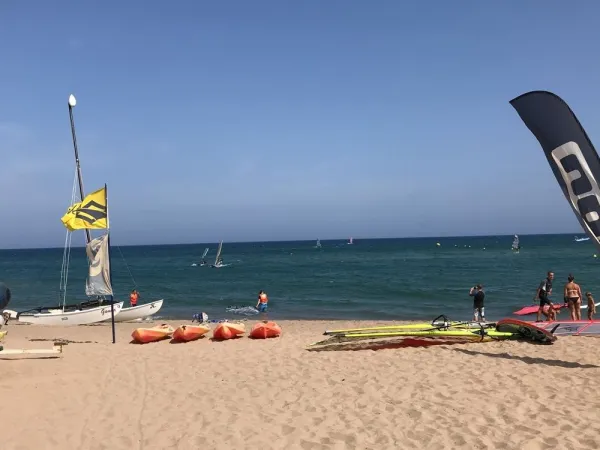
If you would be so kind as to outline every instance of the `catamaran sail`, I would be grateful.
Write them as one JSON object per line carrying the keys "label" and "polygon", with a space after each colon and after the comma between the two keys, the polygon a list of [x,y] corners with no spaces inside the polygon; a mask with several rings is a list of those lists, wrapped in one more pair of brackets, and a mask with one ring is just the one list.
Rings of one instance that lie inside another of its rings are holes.
{"label": "catamaran sail", "polygon": [[350,237],[349,242],[346,244],[350,245],[353,244],[353,239],[354,238]]}
{"label": "catamaran sail", "polygon": [[512,251],[517,252],[519,252],[520,248],[520,244],[518,235],[514,235],[514,237],[512,245]]}

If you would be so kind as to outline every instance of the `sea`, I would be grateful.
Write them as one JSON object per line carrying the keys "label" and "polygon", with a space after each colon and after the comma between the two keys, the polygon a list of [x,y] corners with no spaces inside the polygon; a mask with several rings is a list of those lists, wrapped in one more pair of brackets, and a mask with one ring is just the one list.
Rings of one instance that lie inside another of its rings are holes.
{"label": "sea", "polygon": [[[206,260],[213,263],[218,244],[131,246],[111,247],[112,280],[116,298],[128,301],[130,291],[135,287],[140,293],[140,303],[164,298],[164,304],[156,318],[173,319],[191,319],[192,315],[203,312],[215,320],[244,318],[255,304],[259,290],[265,290],[269,298],[269,319],[329,319],[430,320],[444,314],[453,321],[472,318],[472,300],[468,294],[470,288],[479,283],[484,284],[486,319],[497,320],[532,302],[536,289],[549,270],[555,272],[553,301],[562,301],[562,288],[571,272],[584,291],[590,291],[600,298],[600,261],[592,241],[576,242],[573,235],[520,235],[520,253],[511,251],[513,236],[455,237],[388,239],[355,239],[351,245],[348,240],[321,240],[321,248],[316,248],[316,241],[223,243],[222,258],[228,267],[192,266],[199,262],[205,247],[210,249]],[[19,311],[41,306],[55,305],[62,301],[60,286],[63,249],[22,249],[18,250],[0,250],[0,278],[12,291],[12,301],[8,308]],[[85,301],[86,257],[84,247],[71,248],[67,288],[67,303]]]}

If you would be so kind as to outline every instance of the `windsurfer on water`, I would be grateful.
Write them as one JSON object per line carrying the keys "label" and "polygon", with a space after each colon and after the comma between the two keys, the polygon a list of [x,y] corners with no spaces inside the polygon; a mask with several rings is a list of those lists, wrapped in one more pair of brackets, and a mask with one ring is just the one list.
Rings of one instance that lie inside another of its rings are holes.
{"label": "windsurfer on water", "polygon": [[547,317],[550,322],[556,319],[556,311],[554,310],[554,306],[549,297],[552,293],[552,281],[554,277],[554,273],[552,271],[548,271],[546,279],[542,280],[539,286],[536,291],[536,294],[533,300],[539,299],[539,308],[537,312],[536,322],[540,322],[542,313]]}

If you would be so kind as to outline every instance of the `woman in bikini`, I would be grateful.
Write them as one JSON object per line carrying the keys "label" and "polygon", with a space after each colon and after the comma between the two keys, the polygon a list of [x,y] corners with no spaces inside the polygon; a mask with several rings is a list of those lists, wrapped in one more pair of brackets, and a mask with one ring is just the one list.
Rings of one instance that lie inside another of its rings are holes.
{"label": "woman in bikini", "polygon": [[580,309],[581,305],[582,295],[580,286],[574,282],[574,277],[570,273],[568,277],[568,282],[564,288],[564,297],[567,302],[568,306],[570,312],[571,320],[575,321],[577,320],[581,320],[581,313]]}

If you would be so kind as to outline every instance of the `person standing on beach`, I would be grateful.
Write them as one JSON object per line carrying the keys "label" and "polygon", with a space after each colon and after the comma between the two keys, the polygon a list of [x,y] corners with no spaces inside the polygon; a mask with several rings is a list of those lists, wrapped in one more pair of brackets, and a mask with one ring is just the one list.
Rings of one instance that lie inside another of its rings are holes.
{"label": "person standing on beach", "polygon": [[588,304],[588,320],[593,320],[593,315],[595,314],[596,310],[595,302],[594,300],[591,292],[586,292],[586,296]]}
{"label": "person standing on beach", "polygon": [[580,286],[574,282],[574,276],[570,273],[568,277],[568,282],[564,288],[564,297],[569,309],[570,313],[571,320],[575,321],[577,320],[581,320],[581,313],[580,309],[581,305],[582,295]]}
{"label": "person standing on beach", "polygon": [[[556,314],[553,303],[550,301],[549,296],[552,292],[552,281],[554,277],[554,273],[552,271],[548,271],[546,279],[542,280],[536,292],[536,294],[533,300],[539,299],[539,308],[537,312],[536,322],[540,322],[542,313],[547,316],[550,321],[555,320]],[[546,314],[546,308],[548,312]]]}
{"label": "person standing on beach", "polygon": [[478,284],[470,289],[469,295],[473,297],[474,321],[478,322],[482,321],[485,322],[484,308],[484,304],[485,294],[483,290],[483,286],[480,284]]}

